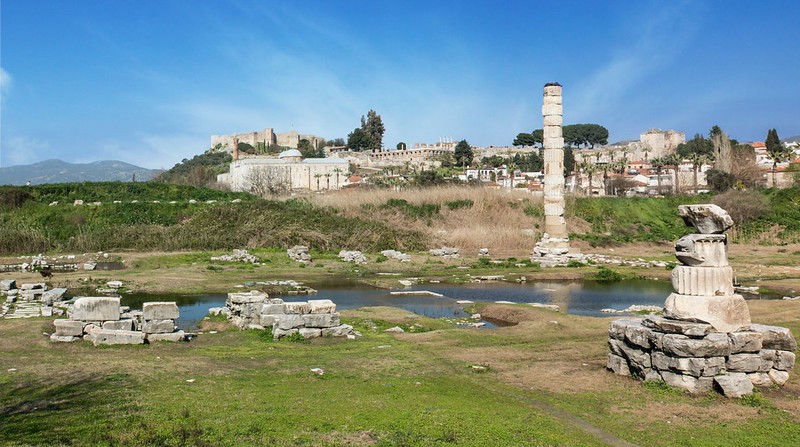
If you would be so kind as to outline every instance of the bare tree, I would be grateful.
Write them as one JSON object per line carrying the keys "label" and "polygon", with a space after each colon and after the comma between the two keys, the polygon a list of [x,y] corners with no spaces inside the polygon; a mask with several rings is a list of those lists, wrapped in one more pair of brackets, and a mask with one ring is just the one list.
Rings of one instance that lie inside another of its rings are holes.
{"label": "bare tree", "polygon": [[283,169],[275,167],[267,167],[265,168],[256,168],[250,171],[246,177],[245,181],[249,186],[249,191],[253,194],[263,197],[286,194],[290,189],[286,173]]}

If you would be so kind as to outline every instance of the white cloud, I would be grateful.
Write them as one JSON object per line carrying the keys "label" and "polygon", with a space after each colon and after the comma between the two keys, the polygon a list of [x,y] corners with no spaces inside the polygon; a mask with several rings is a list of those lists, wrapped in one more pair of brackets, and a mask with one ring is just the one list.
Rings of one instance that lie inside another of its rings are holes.
{"label": "white cloud", "polygon": [[5,99],[8,95],[12,85],[13,79],[11,75],[4,69],[0,66],[0,99]]}
{"label": "white cloud", "polygon": [[0,166],[4,167],[29,164],[48,159],[55,158],[50,152],[51,145],[49,141],[28,136],[16,135],[4,140],[0,157]]}

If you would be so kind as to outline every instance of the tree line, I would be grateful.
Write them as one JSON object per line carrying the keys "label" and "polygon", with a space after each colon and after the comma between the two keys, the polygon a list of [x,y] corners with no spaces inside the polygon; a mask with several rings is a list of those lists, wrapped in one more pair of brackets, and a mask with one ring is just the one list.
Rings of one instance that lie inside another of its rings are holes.
{"label": "tree line", "polygon": [[[606,127],[596,124],[572,124],[563,126],[562,130],[565,146],[579,148],[584,147],[593,148],[597,145],[604,145],[608,144],[609,133]],[[543,129],[537,129],[529,133],[519,133],[514,140],[512,144],[515,146],[543,146]]]}

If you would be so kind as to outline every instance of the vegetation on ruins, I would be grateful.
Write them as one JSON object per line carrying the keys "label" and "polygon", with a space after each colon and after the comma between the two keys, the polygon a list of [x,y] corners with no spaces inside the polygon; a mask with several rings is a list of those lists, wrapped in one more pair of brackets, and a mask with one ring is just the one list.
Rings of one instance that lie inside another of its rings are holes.
{"label": "vegetation on ruins", "polygon": [[371,150],[376,151],[382,149],[382,139],[385,132],[385,128],[380,115],[370,108],[366,117],[362,115],[361,120],[361,126],[355,129],[348,135],[347,146],[352,149],[358,151]]}
{"label": "vegetation on ruins", "polygon": [[[609,133],[606,127],[596,124],[572,124],[570,125],[563,125],[562,130],[565,147],[574,147],[578,148],[583,147],[593,148],[597,145],[603,145],[608,144]],[[514,140],[512,144],[516,146],[541,146],[543,142],[543,133],[542,129],[537,129],[529,133],[519,133]]]}
{"label": "vegetation on ruins", "polygon": [[781,143],[776,129],[770,129],[765,140],[766,149],[773,161],[772,175],[773,177],[773,185],[775,185],[777,172],[777,164],[787,161],[792,153],[788,148]]}
{"label": "vegetation on ruins", "polygon": [[474,152],[470,144],[465,140],[461,140],[456,144],[453,155],[455,159],[456,165],[460,166],[465,167],[471,164],[474,157]]}

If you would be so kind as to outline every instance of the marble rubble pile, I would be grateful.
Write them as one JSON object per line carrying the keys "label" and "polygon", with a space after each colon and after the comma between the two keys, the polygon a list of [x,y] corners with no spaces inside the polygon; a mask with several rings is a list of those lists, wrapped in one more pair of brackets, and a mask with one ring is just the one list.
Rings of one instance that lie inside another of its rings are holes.
{"label": "marble rubble pile", "polygon": [[447,259],[454,259],[459,258],[459,248],[446,247],[444,246],[439,249],[434,249],[428,250],[431,256],[441,257]]}
{"label": "marble rubble pile", "polygon": [[314,300],[295,302],[286,302],[279,298],[270,298],[266,293],[258,291],[252,291],[243,293],[229,293],[226,303],[228,317],[233,324],[243,329],[264,329],[270,326],[275,339],[298,333],[305,338],[354,336],[353,328],[349,325],[340,323],[340,316],[336,309],[336,304],[329,300]]}
{"label": "marble rubble pile", "polygon": [[175,327],[175,320],[180,316],[176,302],[154,302],[144,303],[142,311],[132,311],[126,307],[120,306],[120,297],[81,297],[76,299],[68,312],[69,319],[57,319],[53,321],[55,332],[50,336],[51,342],[71,342],[83,339],[91,341],[94,345],[137,344],[158,341],[180,341],[186,339],[186,334]]}
{"label": "marble rubble pile", "polygon": [[53,305],[60,306],[60,301],[68,290],[64,288],[55,288],[49,289],[45,283],[31,283],[17,284],[16,280],[10,279],[0,280],[0,295],[7,297],[0,305],[0,317],[13,318],[20,318],[44,316],[60,315],[61,309]]}
{"label": "marble rubble pile", "polygon": [[367,260],[361,251],[353,251],[341,250],[338,255],[341,260],[345,262],[352,262],[358,264],[366,264]]}
{"label": "marble rubble pile", "polygon": [[291,248],[287,250],[287,254],[292,260],[303,263],[311,263],[312,259],[309,253],[309,248],[306,246],[296,245]]}
{"label": "marble rubble pile", "polygon": [[395,259],[401,262],[411,262],[411,256],[405,253],[395,250],[384,250],[380,253],[384,256],[390,259]]}
{"label": "marble rubble pile", "polygon": [[715,205],[680,205],[678,212],[688,225],[697,229],[699,233],[687,235],[676,242],[676,258],[682,263],[672,271],[672,284],[675,291],[666,300],[662,317],[652,316],[614,320],[609,330],[609,354],[607,367],[617,374],[634,376],[644,380],[662,381],[672,386],[694,393],[702,393],[715,389],[730,397],[738,398],[753,393],[753,387],[780,386],[786,382],[795,362],[796,341],[788,328],[752,324],[747,304],[742,296],[733,292],[733,270],[728,263],[726,230],[734,224],[727,212]]}
{"label": "marble rubble pile", "polygon": [[231,255],[224,255],[211,257],[210,260],[215,261],[238,262],[243,262],[247,263],[256,264],[260,262],[260,259],[256,256],[248,253],[248,251],[243,249],[242,250],[234,249]]}

